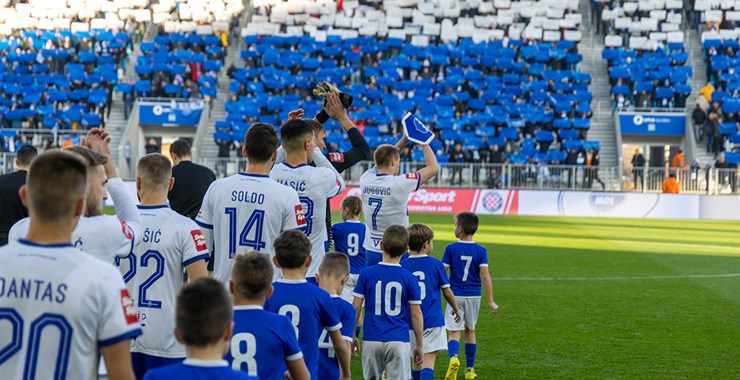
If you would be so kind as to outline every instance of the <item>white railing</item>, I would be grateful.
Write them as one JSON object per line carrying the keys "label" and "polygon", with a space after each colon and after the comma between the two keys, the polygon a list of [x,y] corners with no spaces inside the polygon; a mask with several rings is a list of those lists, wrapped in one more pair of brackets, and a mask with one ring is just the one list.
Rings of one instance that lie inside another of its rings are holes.
{"label": "white railing", "polygon": [[[682,193],[703,194],[740,194],[737,184],[740,173],[737,169],[692,168],[646,168],[638,169],[609,166],[590,167],[565,165],[505,164],[443,163],[439,174],[426,185],[432,187],[474,188],[592,191],[634,191],[655,193],[662,192],[662,188],[670,173],[676,174],[680,184]],[[212,169],[219,178],[232,175],[244,170],[247,164],[245,158],[200,158],[198,162]],[[374,164],[366,160],[343,172],[347,185],[358,185],[360,176]],[[420,169],[426,165],[422,162],[403,162],[399,172],[408,172]]]}

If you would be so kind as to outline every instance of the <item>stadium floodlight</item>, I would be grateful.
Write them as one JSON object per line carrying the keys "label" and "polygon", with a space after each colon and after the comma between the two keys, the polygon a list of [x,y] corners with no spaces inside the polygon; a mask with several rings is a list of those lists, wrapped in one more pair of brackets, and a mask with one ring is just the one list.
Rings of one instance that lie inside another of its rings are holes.
{"label": "stadium floodlight", "polygon": [[402,122],[404,134],[409,140],[415,143],[423,145],[429,144],[434,139],[435,135],[415,116],[409,112],[403,117]]}

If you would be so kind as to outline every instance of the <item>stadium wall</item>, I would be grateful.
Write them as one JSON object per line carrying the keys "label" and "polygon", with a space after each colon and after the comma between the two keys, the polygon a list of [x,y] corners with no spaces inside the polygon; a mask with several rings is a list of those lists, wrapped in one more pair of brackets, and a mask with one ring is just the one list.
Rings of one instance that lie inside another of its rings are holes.
{"label": "stadium wall", "polygon": [[[488,190],[429,188],[423,188],[410,195],[408,208],[409,212],[435,213],[455,213],[463,211],[473,211],[480,214],[546,216],[594,217],[695,219],[711,219],[740,220],[740,196],[722,195],[717,196],[701,195],[622,193],[521,190]],[[359,187],[350,187],[331,201],[332,211],[338,211],[342,200],[349,195],[361,196]]]}
{"label": "stadium wall", "polygon": [[[463,211],[473,211],[480,214],[506,215],[589,217],[699,219],[740,220],[740,196],[730,195],[658,194],[559,191],[464,189],[430,188],[422,188],[409,196],[408,211],[414,213],[447,213],[452,214]],[[342,200],[349,195],[361,196],[359,187],[349,187],[343,193],[331,200],[331,210],[339,211]],[[125,181],[128,191],[136,198],[135,181]],[[106,204],[113,205],[109,196]]]}

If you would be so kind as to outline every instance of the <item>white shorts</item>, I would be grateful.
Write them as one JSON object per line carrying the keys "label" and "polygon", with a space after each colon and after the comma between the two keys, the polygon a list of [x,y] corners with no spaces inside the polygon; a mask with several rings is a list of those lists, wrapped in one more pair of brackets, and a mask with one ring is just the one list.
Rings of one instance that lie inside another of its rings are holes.
{"label": "white shorts", "polygon": [[381,380],[384,370],[386,375],[386,380],[407,380],[411,370],[409,357],[411,352],[409,343],[396,341],[392,342],[384,342],[364,341],[362,349],[362,363],[364,379],[368,380],[372,379]]}
{"label": "white shorts", "polygon": [[452,309],[450,305],[446,305],[445,316],[445,325],[448,331],[462,331],[466,328],[469,330],[474,331],[477,323],[478,316],[480,309],[481,297],[455,297],[460,312],[461,320],[458,324],[455,322],[452,316]]}
{"label": "white shorts", "polygon": [[[445,329],[442,327],[436,327],[432,328],[426,329],[423,332],[423,339],[422,346],[424,354],[447,350],[447,338]],[[410,330],[410,346],[412,350],[416,345],[416,339],[413,330]]]}
{"label": "white shorts", "polygon": [[352,304],[354,299],[354,294],[353,296],[354,289],[356,285],[359,274],[349,274],[349,278],[345,284],[340,297],[345,300]]}

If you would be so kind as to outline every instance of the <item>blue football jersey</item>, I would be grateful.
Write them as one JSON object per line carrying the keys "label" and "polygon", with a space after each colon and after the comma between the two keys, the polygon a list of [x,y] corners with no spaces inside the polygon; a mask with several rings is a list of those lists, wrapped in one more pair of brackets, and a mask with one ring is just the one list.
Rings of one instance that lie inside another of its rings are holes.
{"label": "blue football jersey", "polygon": [[[324,330],[321,335],[319,342],[320,358],[319,369],[323,379],[332,380],[338,380],[340,376],[340,372],[338,360],[336,357],[334,348],[328,333]],[[332,301],[342,324],[341,333],[343,339],[351,343],[354,332],[354,328],[356,320],[356,314],[353,305],[336,295],[331,295]]]}
{"label": "blue football jersey", "polygon": [[173,379],[182,380],[260,380],[256,377],[250,376],[245,373],[231,369],[225,360],[207,360],[185,359],[185,361],[179,364],[159,368],[151,370],[144,376],[144,380],[169,380]]}
{"label": "blue football jersey", "polygon": [[487,250],[477,243],[470,241],[460,241],[446,246],[443,256],[442,262],[446,268],[449,268],[450,276],[449,276],[451,288],[455,296],[468,297],[481,296],[481,282],[480,271],[481,267],[488,267],[488,261]]}
{"label": "blue football jersey", "polygon": [[427,255],[411,255],[409,258],[401,263],[402,267],[417,277],[422,301],[421,308],[424,319],[424,329],[445,326],[440,293],[441,289],[450,287],[449,281],[443,265],[440,261]]}
{"label": "blue football jersey", "polygon": [[230,364],[233,369],[245,372],[252,376],[256,376],[263,380],[283,380],[285,371],[287,369],[286,362],[300,359],[303,355],[297,341],[293,327],[288,318],[265,310],[258,306],[234,306],[234,327],[229,350],[225,358]]}
{"label": "blue football jersey", "polygon": [[266,301],[265,310],[287,316],[294,328],[307,367],[312,379],[318,379],[319,357],[318,342],[322,330],[338,331],[342,326],[334,306],[328,293],[322,289],[304,280],[299,281],[282,279],[275,282],[273,295]]}
{"label": "blue football jersey", "polygon": [[332,226],[332,234],[335,246],[335,250],[348,256],[350,265],[350,274],[359,274],[361,270],[365,268],[366,261],[365,254],[365,249],[363,245],[366,230],[365,225],[360,222],[355,222],[350,221],[336,224]]}
{"label": "blue football jersey", "polygon": [[359,275],[354,295],[365,300],[364,331],[363,339],[367,341],[386,342],[396,341],[401,342],[409,342],[409,327],[412,323],[409,319],[410,309],[409,304],[421,304],[421,296],[417,278],[398,264],[381,263],[365,268]]}

